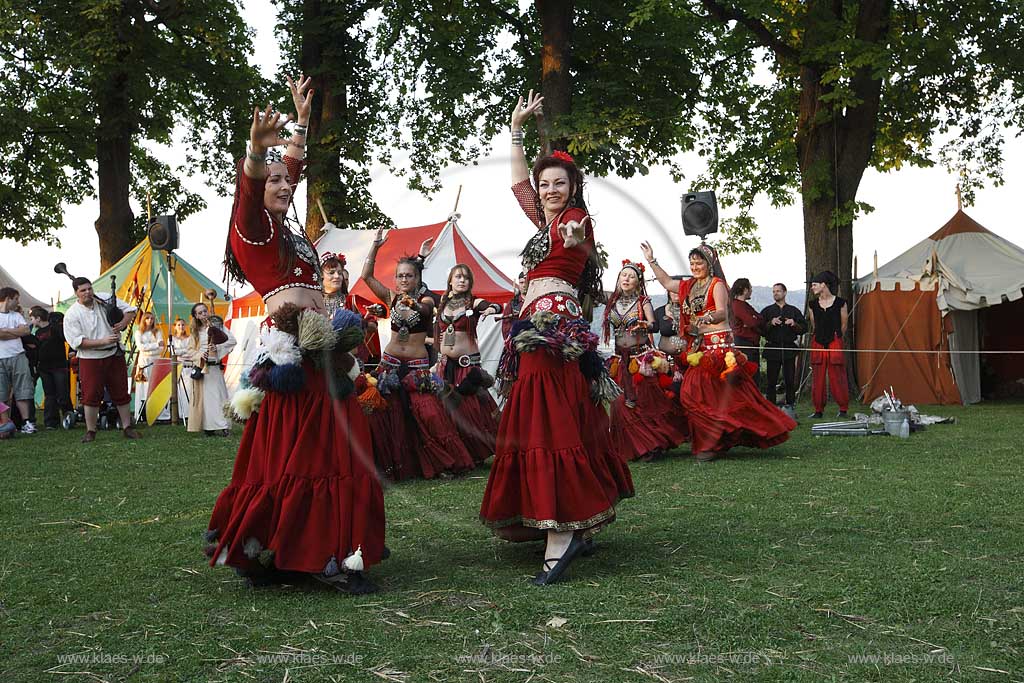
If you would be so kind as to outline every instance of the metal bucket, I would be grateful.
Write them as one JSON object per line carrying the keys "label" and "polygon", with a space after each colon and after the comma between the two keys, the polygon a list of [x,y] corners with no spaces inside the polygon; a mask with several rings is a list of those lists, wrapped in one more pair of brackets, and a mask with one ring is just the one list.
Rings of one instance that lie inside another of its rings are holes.
{"label": "metal bucket", "polygon": [[909,411],[904,409],[894,410],[886,410],[882,412],[883,424],[886,432],[892,436],[899,436],[900,428],[905,419],[909,421]]}

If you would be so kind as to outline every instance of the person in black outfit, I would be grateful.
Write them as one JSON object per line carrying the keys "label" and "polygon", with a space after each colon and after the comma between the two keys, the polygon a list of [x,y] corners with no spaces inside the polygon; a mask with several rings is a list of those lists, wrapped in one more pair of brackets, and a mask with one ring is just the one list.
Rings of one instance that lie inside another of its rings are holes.
{"label": "person in black outfit", "polygon": [[[38,342],[36,373],[42,381],[45,399],[44,414],[44,424],[47,429],[57,429],[60,425],[62,411],[69,414],[72,410],[69,391],[69,366],[60,315],[53,315],[39,306],[30,309],[30,321],[34,335]],[[53,318],[58,318],[54,323]]]}
{"label": "person in black outfit", "polygon": [[771,403],[776,403],[778,376],[781,368],[785,390],[785,406],[792,407],[795,402],[795,360],[798,353],[797,339],[806,329],[806,321],[800,310],[786,302],[787,288],[783,283],[775,283],[772,290],[774,303],[763,309],[760,314],[764,322],[764,337],[766,341],[763,355],[766,361],[767,386],[766,397]]}
{"label": "person in black outfit", "polygon": [[830,271],[824,271],[811,279],[811,289],[816,298],[809,303],[808,308],[813,331],[810,355],[812,370],[812,399],[815,411],[811,418],[822,418],[829,391],[839,408],[838,418],[847,417],[849,397],[843,341],[847,329],[848,313],[846,301],[834,293],[838,288],[837,277]]}

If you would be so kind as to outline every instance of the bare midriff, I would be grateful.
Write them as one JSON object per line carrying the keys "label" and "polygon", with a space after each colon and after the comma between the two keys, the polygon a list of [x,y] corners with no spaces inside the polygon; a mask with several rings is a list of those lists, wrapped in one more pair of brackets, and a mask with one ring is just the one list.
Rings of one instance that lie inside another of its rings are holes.
{"label": "bare midriff", "polygon": [[476,340],[467,332],[463,331],[454,331],[454,346],[447,346],[448,339],[451,335],[445,334],[443,325],[441,331],[441,339],[435,342],[440,344],[439,349],[443,355],[449,358],[456,359],[462,356],[475,354],[479,353],[479,347]]}
{"label": "bare midriff", "polygon": [[293,304],[301,308],[314,310],[326,316],[327,312],[322,292],[304,287],[290,287],[268,297],[265,301],[268,316],[274,313],[285,304]]}
{"label": "bare midriff", "polygon": [[396,332],[392,331],[392,336],[384,351],[391,355],[404,360],[411,360],[429,357],[426,346],[427,333],[410,333],[408,338],[405,342],[398,341]]}
{"label": "bare midriff", "polygon": [[542,277],[529,280],[525,297],[523,303],[523,309],[528,308],[533,301],[542,296],[558,292],[566,293],[570,293],[574,296],[577,295],[575,286],[560,278],[552,277]]}

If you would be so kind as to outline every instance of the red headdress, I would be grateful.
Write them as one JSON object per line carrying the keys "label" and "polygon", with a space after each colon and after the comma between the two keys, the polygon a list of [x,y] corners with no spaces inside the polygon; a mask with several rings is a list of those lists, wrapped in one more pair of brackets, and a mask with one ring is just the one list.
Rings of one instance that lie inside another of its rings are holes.
{"label": "red headdress", "polygon": [[573,164],[575,164],[573,157],[566,152],[559,150],[555,150],[551,155],[551,157]]}
{"label": "red headdress", "polygon": [[[621,271],[627,269],[631,270],[637,275],[639,296],[638,307],[638,320],[642,322],[645,318],[644,308],[649,299],[646,294],[644,274],[646,269],[643,263],[638,262],[634,262],[628,259],[623,259]],[[616,282],[616,288],[606,305],[603,316],[604,341],[608,342],[610,338],[610,325],[609,316],[613,308],[622,294]]]}
{"label": "red headdress", "polygon": [[346,258],[343,254],[339,254],[329,251],[325,251],[319,257],[321,269],[324,268],[327,262],[333,260],[337,260],[342,268],[345,268],[347,264]]}

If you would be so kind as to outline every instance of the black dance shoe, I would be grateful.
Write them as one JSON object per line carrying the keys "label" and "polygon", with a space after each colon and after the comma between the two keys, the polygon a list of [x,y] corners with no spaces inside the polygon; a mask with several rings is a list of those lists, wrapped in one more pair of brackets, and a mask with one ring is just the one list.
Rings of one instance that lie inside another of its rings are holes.
{"label": "black dance shoe", "polygon": [[580,550],[580,555],[584,557],[589,557],[593,555],[597,552],[597,546],[592,537],[584,540],[584,545],[581,551]]}
{"label": "black dance shoe", "polygon": [[815,412],[808,417],[811,419],[819,419],[823,418],[823,413],[821,412]]}
{"label": "black dance shoe", "polygon": [[569,565],[582,550],[586,544],[580,535],[574,534],[570,543],[563,554],[560,558],[555,558],[545,559],[544,566],[547,567],[549,563],[554,562],[554,566],[549,570],[538,573],[532,581],[533,584],[539,586],[549,585],[557,582],[561,577],[565,570]]}
{"label": "black dance shoe", "polygon": [[312,575],[314,579],[340,592],[352,595],[363,595],[379,592],[379,587],[371,581],[361,572],[344,572],[328,577],[321,573]]}

